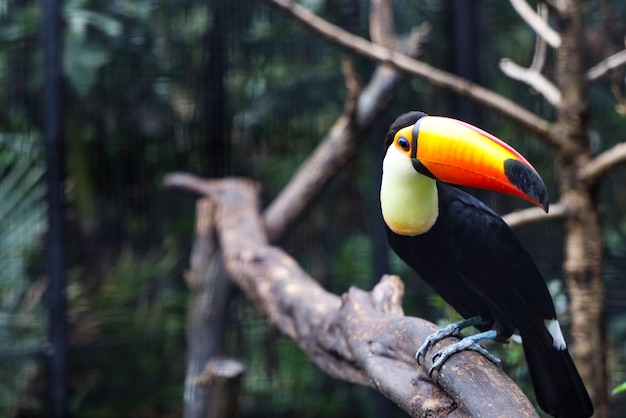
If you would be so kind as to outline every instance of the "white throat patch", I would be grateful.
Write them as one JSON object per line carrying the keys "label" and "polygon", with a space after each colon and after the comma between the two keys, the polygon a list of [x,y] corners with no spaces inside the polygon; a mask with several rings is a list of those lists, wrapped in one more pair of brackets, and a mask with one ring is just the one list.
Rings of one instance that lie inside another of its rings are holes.
{"label": "white throat patch", "polygon": [[383,171],[380,195],[381,206],[384,220],[388,227],[394,232],[400,235],[413,236],[427,232],[434,224],[438,216],[438,194],[435,180],[419,173],[414,168],[410,158],[399,150],[392,144],[387,151],[383,163]]}

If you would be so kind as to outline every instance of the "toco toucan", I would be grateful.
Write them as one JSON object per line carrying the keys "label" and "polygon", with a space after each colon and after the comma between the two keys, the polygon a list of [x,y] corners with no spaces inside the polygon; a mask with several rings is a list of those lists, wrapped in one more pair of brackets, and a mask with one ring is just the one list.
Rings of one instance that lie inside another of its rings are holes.
{"label": "toco toucan", "polygon": [[[449,118],[429,116],[421,112],[410,112],[401,116],[393,122],[385,137],[380,201],[389,243],[394,252],[460,314],[468,320],[462,326],[474,325],[482,332],[467,345],[478,346],[477,341],[488,338],[505,342],[517,330],[521,340],[539,405],[549,414],[560,417],[590,417],[593,413],[593,405],[570,356],[545,282],[534,262],[506,224],[496,213],[475,197],[446,183],[497,191],[523,198],[548,211],[548,196],[544,183],[533,167],[519,153],[499,139],[469,124]],[[430,341],[418,351],[417,359],[426,354]],[[444,358],[437,363],[440,368]]]}

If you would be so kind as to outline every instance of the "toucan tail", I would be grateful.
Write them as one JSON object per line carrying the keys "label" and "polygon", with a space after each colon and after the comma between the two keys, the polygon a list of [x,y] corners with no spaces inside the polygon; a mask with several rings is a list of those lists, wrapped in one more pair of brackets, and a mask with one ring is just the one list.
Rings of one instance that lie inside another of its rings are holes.
{"label": "toucan tail", "polygon": [[585,418],[592,416],[593,408],[590,398],[570,355],[566,348],[560,350],[550,345],[534,340],[529,336],[522,336],[523,346],[531,378],[539,405],[549,414],[556,417]]}

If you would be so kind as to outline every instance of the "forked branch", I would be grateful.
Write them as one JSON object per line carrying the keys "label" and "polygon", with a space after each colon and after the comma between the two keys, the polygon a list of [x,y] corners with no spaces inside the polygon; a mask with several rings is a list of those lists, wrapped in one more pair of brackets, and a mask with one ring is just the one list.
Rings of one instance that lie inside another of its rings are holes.
{"label": "forked branch", "polygon": [[[502,72],[512,79],[520,81],[528,85],[544,96],[547,101],[555,107],[561,102],[561,93],[555,85],[542,74],[543,66],[545,62],[547,51],[546,43],[547,39],[551,39],[550,32],[545,33],[547,29],[542,31],[535,29],[537,33],[535,48],[531,65],[527,68],[521,66],[507,58],[502,59],[499,64]],[[513,6],[529,25],[537,20],[544,22],[546,27],[551,31],[553,30],[547,25],[548,13],[548,7],[544,4],[539,4],[539,13],[535,13],[528,5],[525,0],[510,0]],[[558,44],[560,44],[560,38],[558,34],[554,33],[558,38]],[[554,47],[555,40],[550,44]],[[530,10],[530,15],[526,9]]]}

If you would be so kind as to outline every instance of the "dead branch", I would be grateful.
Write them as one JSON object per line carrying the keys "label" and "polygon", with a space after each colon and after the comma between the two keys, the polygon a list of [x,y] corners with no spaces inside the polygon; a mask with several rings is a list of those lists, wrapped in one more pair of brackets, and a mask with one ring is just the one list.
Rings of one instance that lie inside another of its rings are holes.
{"label": "dead branch", "polygon": [[545,19],[533,10],[525,0],[510,0],[511,5],[524,21],[535,31],[537,35],[543,39],[554,48],[558,48],[561,44],[561,39],[559,34],[549,26],[546,19]]}
{"label": "dead branch", "polygon": [[[535,48],[530,68],[538,72],[542,72],[545,63],[547,52],[547,44],[544,38],[537,36],[535,44]],[[538,6],[538,11],[539,15],[542,19],[547,20],[548,18],[548,8],[546,4],[540,3]]]}
{"label": "dead branch", "polygon": [[[561,102],[561,93],[554,84],[545,77],[542,73],[544,63],[547,51],[546,44],[546,37],[537,32],[535,48],[531,64],[528,68],[522,67],[511,60],[507,58],[502,59],[499,64],[501,71],[510,78],[520,81],[528,85],[544,96],[547,101],[555,107]],[[524,0],[511,0],[511,3],[521,16],[530,24],[528,20],[539,19],[544,21],[547,27],[548,11],[546,4],[539,3],[538,12],[536,15]],[[525,9],[530,10],[532,17],[522,14]],[[560,37],[558,42],[560,45]]]}
{"label": "dead branch", "polygon": [[579,175],[581,180],[592,186],[597,184],[602,179],[612,170],[619,165],[626,163],[626,143],[620,143],[596,156],[585,165],[580,171]]}
{"label": "dead branch", "polygon": [[542,95],[548,102],[554,106],[557,106],[561,100],[561,93],[553,83],[552,83],[538,71],[532,68],[526,68],[519,65],[509,59],[505,58],[499,62],[500,68],[504,74],[511,78],[522,82],[530,86]]}
{"label": "dead branch", "polygon": [[190,290],[186,331],[188,352],[184,396],[184,413],[186,417],[194,417],[207,416],[207,410],[210,416],[233,416],[224,413],[228,405],[231,409],[238,404],[223,402],[224,394],[223,388],[231,384],[223,381],[214,386],[202,387],[198,384],[198,377],[202,375],[210,359],[224,354],[224,329],[230,296],[234,291],[234,286],[224,268],[215,230],[215,205],[210,201],[204,199],[199,201],[196,206],[197,218],[189,270],[185,273],[185,280]]}
{"label": "dead branch", "polygon": [[387,0],[371,0],[370,5],[369,21],[370,23],[370,30],[369,30],[372,41],[385,47],[398,51],[403,51],[403,45],[402,41],[393,30],[394,26],[393,11],[391,1]]}
{"label": "dead branch", "polygon": [[[335,123],[326,136],[311,155],[300,167],[280,194],[273,200],[264,213],[264,219],[271,243],[276,242],[316,196],[321,192],[332,176],[354,156],[359,148],[359,144],[367,137],[366,133],[385,110],[404,79],[403,74],[387,65],[378,65],[368,85],[362,90],[356,78],[355,71],[344,61],[343,71],[349,93],[344,113]],[[394,42],[395,47],[400,48],[410,56],[417,56],[421,53],[423,45],[428,39],[430,29],[428,25],[421,25],[405,40]],[[392,33],[393,21],[389,1],[372,2],[372,8],[387,11],[372,21],[372,31],[380,35]]]}
{"label": "dead branch", "polygon": [[301,24],[339,46],[360,55],[378,62],[386,64],[403,72],[426,80],[434,86],[446,89],[471,99],[509,118],[537,135],[543,140],[554,146],[558,146],[552,135],[551,123],[541,118],[505,97],[469,81],[409,57],[403,54],[354,35],[324,20],[305,8],[290,0],[264,0],[286,13]]}
{"label": "dead branch", "polygon": [[[367,138],[366,132],[383,112],[404,79],[403,75],[391,67],[379,64],[367,86],[361,91],[354,109],[347,107],[345,112],[336,122],[314,151],[300,167],[280,193],[265,210],[264,219],[271,242],[276,242],[316,196],[321,192],[333,175],[355,155],[361,142]],[[426,33],[416,32],[412,37],[424,38]]]}
{"label": "dead branch", "polygon": [[590,82],[596,81],[602,78],[608,74],[613,70],[626,65],[626,49],[614,54],[606,58],[588,70],[586,74],[586,79]]}
{"label": "dead branch", "polygon": [[452,357],[430,381],[426,369],[432,365],[432,354],[455,339],[444,340],[432,349],[423,368],[417,367],[413,358],[417,346],[435,329],[434,325],[420,319],[402,316],[403,285],[396,276],[386,276],[370,293],[352,288],[340,298],[327,292],[290,257],[280,249],[269,245],[259,212],[258,187],[254,182],[238,179],[207,181],[195,178],[195,183],[186,181],[194,177],[187,175],[170,175],[164,180],[169,186],[185,187],[191,183],[194,191],[202,190],[217,206],[216,225],[226,267],[233,280],[280,331],[294,340],[320,368],[335,378],[375,388],[396,403],[411,416],[489,417],[502,416],[538,416],[531,404],[515,384],[496,366],[474,352],[464,352]]}
{"label": "dead branch", "polygon": [[547,221],[560,220],[566,216],[566,209],[564,205],[560,203],[557,203],[550,206],[549,213],[546,214],[541,208],[535,207],[530,208],[510,213],[501,217],[507,223],[510,228],[515,228],[530,224]]}

